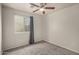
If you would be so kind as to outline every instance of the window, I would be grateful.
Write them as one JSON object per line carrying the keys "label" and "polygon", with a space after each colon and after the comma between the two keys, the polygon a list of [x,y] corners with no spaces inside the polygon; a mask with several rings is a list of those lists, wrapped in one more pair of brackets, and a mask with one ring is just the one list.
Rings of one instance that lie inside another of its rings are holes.
{"label": "window", "polygon": [[26,16],[17,15],[13,16],[15,17],[15,31],[18,32],[26,32],[30,31],[30,17]]}

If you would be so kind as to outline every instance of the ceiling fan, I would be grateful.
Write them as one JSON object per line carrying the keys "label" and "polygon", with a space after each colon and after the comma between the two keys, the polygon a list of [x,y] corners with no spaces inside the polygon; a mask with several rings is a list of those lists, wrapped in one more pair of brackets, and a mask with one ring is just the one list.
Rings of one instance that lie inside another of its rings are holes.
{"label": "ceiling fan", "polygon": [[40,12],[41,10],[43,14],[47,13],[44,11],[47,9],[51,10],[56,8],[54,7],[46,7],[47,3],[40,3],[40,5],[37,5],[33,3],[31,3],[29,4],[33,7],[37,7],[39,9],[37,9],[32,12],[36,12],[40,10]]}

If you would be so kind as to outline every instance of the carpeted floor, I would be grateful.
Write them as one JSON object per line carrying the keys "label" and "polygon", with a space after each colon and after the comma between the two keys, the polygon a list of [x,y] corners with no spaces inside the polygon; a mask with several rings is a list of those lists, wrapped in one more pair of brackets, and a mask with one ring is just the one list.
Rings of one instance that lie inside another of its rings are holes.
{"label": "carpeted floor", "polygon": [[4,53],[4,55],[79,55],[76,53],[71,51],[57,46],[52,44],[50,44],[46,42],[40,42],[42,43],[35,44],[21,48],[10,51]]}

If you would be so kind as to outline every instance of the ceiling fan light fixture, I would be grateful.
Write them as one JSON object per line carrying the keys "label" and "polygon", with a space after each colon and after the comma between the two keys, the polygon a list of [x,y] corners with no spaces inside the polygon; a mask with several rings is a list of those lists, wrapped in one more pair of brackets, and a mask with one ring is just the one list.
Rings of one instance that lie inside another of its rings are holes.
{"label": "ceiling fan light fixture", "polygon": [[42,8],[41,7],[40,11],[44,11],[46,9]]}

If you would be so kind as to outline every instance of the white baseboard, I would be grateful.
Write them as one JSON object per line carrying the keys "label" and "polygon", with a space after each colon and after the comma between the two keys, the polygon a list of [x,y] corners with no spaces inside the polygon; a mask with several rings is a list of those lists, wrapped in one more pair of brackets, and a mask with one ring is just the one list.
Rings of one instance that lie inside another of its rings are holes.
{"label": "white baseboard", "polygon": [[76,51],[65,47],[54,43],[50,41],[44,40],[45,41],[51,44],[53,44],[66,49],[79,54],[79,52]]}

